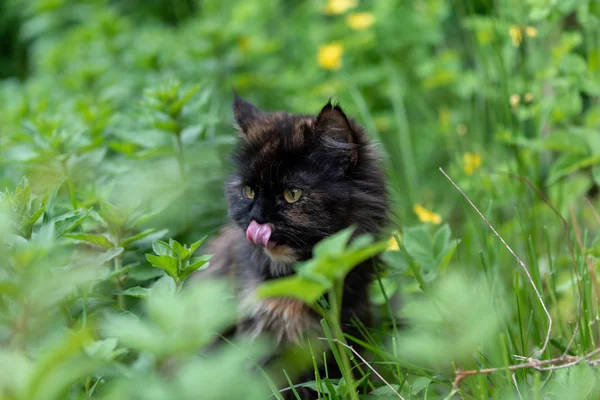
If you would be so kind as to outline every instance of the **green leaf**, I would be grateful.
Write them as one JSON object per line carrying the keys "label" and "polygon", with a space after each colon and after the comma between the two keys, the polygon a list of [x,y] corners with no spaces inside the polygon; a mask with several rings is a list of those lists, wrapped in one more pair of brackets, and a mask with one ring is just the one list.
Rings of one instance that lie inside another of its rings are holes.
{"label": "green leaf", "polygon": [[542,142],[542,148],[548,150],[564,153],[589,154],[589,148],[584,138],[580,135],[567,131],[559,131],[553,133],[547,137],[544,138]]}
{"label": "green leaf", "polygon": [[[381,286],[378,279],[374,280],[370,285],[369,290],[369,297],[372,303],[380,306],[385,305],[388,300],[396,293],[398,287],[396,281],[388,278],[381,278]],[[385,292],[384,294],[381,287],[382,285]]]}
{"label": "green leaf", "polygon": [[173,240],[171,243],[171,246],[173,250],[173,255],[177,257],[183,261],[187,260],[190,254],[188,249],[187,249],[177,241]]}
{"label": "green leaf", "polygon": [[203,269],[209,267],[209,261],[214,255],[204,255],[202,256],[193,258],[190,262],[190,264],[181,271],[180,278],[183,280],[187,278],[191,274],[195,271],[201,268]]}
{"label": "green leaf", "polygon": [[132,287],[125,290],[119,291],[115,291],[115,294],[131,296],[131,297],[140,298],[145,298],[149,296],[152,290],[144,287],[136,286],[137,287]]}
{"label": "green leaf", "polygon": [[190,257],[191,256],[192,256],[195,251],[202,245],[205,240],[206,240],[207,236],[204,236],[204,237],[189,246]]}
{"label": "green leaf", "polygon": [[157,229],[153,228],[149,229],[147,229],[137,234],[132,236],[125,239],[120,242],[119,246],[123,247],[127,247],[128,245],[145,238],[146,237],[153,233],[157,231]]}
{"label": "green leaf", "polygon": [[556,182],[560,179],[568,175],[581,169],[600,164],[600,154],[593,155],[588,157],[581,157],[581,155],[571,154],[566,154],[562,156],[555,162],[550,170],[547,180],[547,184],[550,185]]}
{"label": "green leaf", "polygon": [[178,266],[179,260],[176,258],[167,255],[157,256],[150,254],[146,254],[147,260],[155,267],[162,269],[173,278],[176,279],[178,278]]}
{"label": "green leaf", "polygon": [[448,224],[444,224],[436,231],[433,237],[433,250],[435,255],[439,255],[445,253],[449,247],[450,243],[451,232]]}
{"label": "green leaf", "polygon": [[169,110],[169,114],[174,117],[178,117],[184,105],[188,103],[191,99],[198,91],[201,88],[198,84],[189,90],[178,100],[172,104]]}
{"label": "green leaf", "polygon": [[171,246],[167,243],[163,241],[159,240],[158,240],[154,242],[152,246],[154,253],[160,256],[163,255],[173,256],[173,252]]}
{"label": "green leaf", "polygon": [[293,297],[301,300],[308,304],[314,304],[325,291],[326,287],[320,283],[312,281],[298,275],[294,275],[268,281],[260,285],[257,290],[257,295],[262,298],[271,297]]}
{"label": "green leaf", "polygon": [[315,257],[322,257],[328,255],[336,255],[341,254],[344,250],[355,228],[350,227],[343,230],[331,236],[320,241],[314,248],[313,252]]}
{"label": "green leaf", "polygon": [[78,209],[52,219],[52,223],[54,223],[55,229],[55,233],[56,237],[60,237],[78,227],[90,214],[92,210],[90,209],[86,210]]}
{"label": "green leaf", "polygon": [[412,395],[416,395],[426,388],[431,384],[432,380],[431,378],[424,377],[420,377],[415,380],[412,385],[412,389],[411,391]]}
{"label": "green leaf", "polygon": [[123,252],[125,250],[121,247],[114,247],[96,257],[95,259],[98,263],[103,264],[112,260],[116,257],[120,256]]}
{"label": "green leaf", "polygon": [[107,248],[111,248],[115,247],[105,236],[98,234],[87,234],[84,233],[80,234],[70,234],[65,236],[72,239],[85,242],[102,247]]}
{"label": "green leaf", "polygon": [[109,338],[102,340],[98,340],[88,344],[84,348],[86,353],[92,358],[101,360],[106,361],[111,361],[128,351],[125,349],[121,349],[117,350],[117,339],[113,338]]}

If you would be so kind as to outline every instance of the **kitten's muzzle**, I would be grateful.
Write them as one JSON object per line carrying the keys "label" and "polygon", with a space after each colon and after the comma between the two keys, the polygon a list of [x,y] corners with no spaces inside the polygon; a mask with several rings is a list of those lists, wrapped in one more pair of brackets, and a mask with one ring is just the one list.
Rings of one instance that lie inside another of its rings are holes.
{"label": "kitten's muzzle", "polygon": [[249,241],[254,243],[260,246],[264,246],[268,249],[274,248],[276,244],[275,241],[271,240],[272,230],[271,226],[267,223],[263,224],[260,224],[253,220],[252,220],[246,231],[246,236]]}

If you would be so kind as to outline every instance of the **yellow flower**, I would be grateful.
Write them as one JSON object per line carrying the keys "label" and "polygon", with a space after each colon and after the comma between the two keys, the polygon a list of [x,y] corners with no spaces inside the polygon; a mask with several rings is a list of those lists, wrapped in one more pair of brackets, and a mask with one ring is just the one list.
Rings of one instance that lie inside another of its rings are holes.
{"label": "yellow flower", "polygon": [[344,13],[350,9],[355,8],[358,4],[358,0],[329,0],[326,6],[325,10],[326,14],[333,15],[340,14]]}
{"label": "yellow flower", "polygon": [[371,13],[363,12],[361,13],[352,13],[346,17],[346,22],[349,27],[356,31],[365,30],[372,26],[375,21],[375,17]]}
{"label": "yellow flower", "polygon": [[520,95],[518,94],[512,94],[509,99],[509,101],[510,105],[514,108],[518,107],[520,103]]}
{"label": "yellow flower", "polygon": [[468,152],[463,154],[463,160],[464,170],[467,175],[472,175],[475,171],[481,167],[482,163],[481,155],[478,153],[470,153]]}
{"label": "yellow flower", "polygon": [[524,97],[523,98],[526,103],[529,103],[533,101],[533,97],[532,93],[528,92],[524,95]]}
{"label": "yellow flower", "polygon": [[337,70],[341,68],[342,62],[342,57],[344,50],[343,46],[338,43],[331,43],[329,44],[323,45],[319,48],[318,53],[318,62],[319,66],[325,69],[333,70]]}
{"label": "yellow flower", "polygon": [[436,224],[440,224],[442,220],[440,215],[432,211],[426,209],[419,204],[414,204],[413,210],[418,217],[421,222],[431,223]]}
{"label": "yellow flower", "polygon": [[537,29],[533,27],[529,26],[528,25],[525,29],[527,36],[532,37],[536,37],[537,35]]}
{"label": "yellow flower", "polygon": [[520,27],[516,25],[512,25],[509,29],[509,34],[512,40],[513,46],[518,47],[521,43],[523,38],[522,36],[522,32]]}
{"label": "yellow flower", "polygon": [[400,248],[397,241],[396,241],[394,236],[396,235],[400,238],[401,238],[401,234],[397,232],[393,232],[392,235],[388,241],[386,250],[389,251],[398,251],[401,249]]}

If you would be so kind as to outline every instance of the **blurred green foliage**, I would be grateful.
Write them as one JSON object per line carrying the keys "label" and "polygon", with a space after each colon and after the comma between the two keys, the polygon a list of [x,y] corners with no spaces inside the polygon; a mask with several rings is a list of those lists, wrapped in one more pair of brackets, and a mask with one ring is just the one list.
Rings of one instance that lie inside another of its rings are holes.
{"label": "blurred green foliage", "polygon": [[[319,377],[305,385],[321,388],[329,399],[348,397],[352,383],[370,398],[387,398],[396,391],[406,398],[596,398],[598,389],[595,357],[556,372],[528,368],[467,377],[453,388],[455,370],[516,366],[542,346],[549,323],[531,284],[539,290],[553,318],[552,337],[541,358],[588,354],[598,346],[598,295],[593,283],[599,268],[600,100],[600,4],[594,0],[358,1],[350,0],[268,1],[162,0],[6,0],[0,3],[0,296],[0,399],[162,398],[230,398],[263,399],[273,391],[273,383],[251,365],[269,351],[269,341],[212,345],[216,332],[234,322],[235,305],[226,286],[184,283],[193,269],[206,267],[211,256],[203,254],[198,239],[213,234],[227,219],[222,191],[235,134],[231,126],[231,91],[233,87],[262,108],[316,113],[331,96],[380,143],[393,197],[395,233],[381,258],[386,267],[370,291],[378,322],[374,329],[360,328],[362,338],[344,338],[369,350],[368,360],[391,385],[385,385],[362,364],[356,383],[347,373],[341,381]],[[321,293],[334,290],[351,267],[369,255],[384,250],[384,244],[363,239],[347,246],[348,231],[322,243],[296,277],[266,285],[263,294],[297,296],[312,304]],[[530,269],[531,283],[510,254],[437,169],[443,166]],[[344,370],[360,361],[343,346],[331,346]],[[343,341],[330,313],[323,322],[332,338]],[[514,174],[538,188],[547,202]],[[566,219],[567,230],[548,203]]]}

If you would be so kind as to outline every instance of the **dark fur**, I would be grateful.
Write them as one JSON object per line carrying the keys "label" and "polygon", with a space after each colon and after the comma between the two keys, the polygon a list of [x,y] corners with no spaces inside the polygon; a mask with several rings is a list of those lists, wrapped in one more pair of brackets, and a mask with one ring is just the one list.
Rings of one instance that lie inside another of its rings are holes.
{"label": "dark fur", "polygon": [[[238,128],[242,138],[233,159],[237,170],[227,185],[226,191],[232,224],[214,243],[210,251],[216,253],[207,272],[235,278],[243,310],[247,317],[238,326],[238,333],[250,335],[269,334],[275,337],[280,344],[297,343],[304,334],[319,329],[318,319],[308,307],[297,300],[285,298],[259,300],[254,297],[254,289],[263,281],[294,273],[292,259],[299,261],[311,258],[313,246],[322,239],[352,225],[357,226],[357,233],[380,234],[387,222],[388,204],[384,176],[378,165],[378,157],[362,128],[346,116],[339,106],[328,103],[318,115],[301,115],[282,112],[264,113],[236,95],[233,108]],[[350,321],[353,316],[368,324],[369,314],[367,290],[373,274],[373,263],[371,259],[356,268],[347,276],[343,298],[342,325],[350,331]],[[269,258],[263,249],[247,241],[244,233],[252,219],[273,226],[272,238],[279,244],[287,247],[285,254]],[[302,188],[303,194],[299,201],[290,205],[282,198],[285,188]],[[255,189],[255,199],[247,199],[242,192],[245,184]]]}

